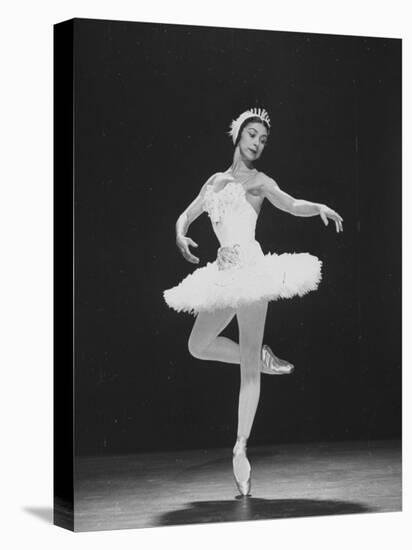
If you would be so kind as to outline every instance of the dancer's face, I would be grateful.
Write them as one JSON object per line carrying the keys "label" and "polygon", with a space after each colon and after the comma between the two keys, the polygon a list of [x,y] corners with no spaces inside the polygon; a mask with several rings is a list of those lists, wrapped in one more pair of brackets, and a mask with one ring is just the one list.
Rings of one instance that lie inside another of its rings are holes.
{"label": "dancer's face", "polygon": [[265,147],[268,137],[267,129],[263,123],[255,122],[251,122],[244,126],[239,143],[239,149],[242,156],[248,161],[253,162],[260,158]]}

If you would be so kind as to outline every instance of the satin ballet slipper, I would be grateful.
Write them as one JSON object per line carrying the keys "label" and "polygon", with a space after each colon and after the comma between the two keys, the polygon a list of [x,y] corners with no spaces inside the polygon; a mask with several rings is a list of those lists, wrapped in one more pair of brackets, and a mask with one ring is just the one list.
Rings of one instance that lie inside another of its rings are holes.
{"label": "satin ballet slipper", "polygon": [[265,374],[276,375],[280,375],[291,374],[294,370],[294,366],[287,361],[279,358],[275,355],[269,346],[263,345],[262,349],[261,358],[262,365],[261,372]]}
{"label": "satin ballet slipper", "polygon": [[233,452],[233,471],[236,484],[238,490],[242,496],[247,496],[250,494],[251,486],[251,467],[246,455],[246,438],[242,437],[237,439]]}

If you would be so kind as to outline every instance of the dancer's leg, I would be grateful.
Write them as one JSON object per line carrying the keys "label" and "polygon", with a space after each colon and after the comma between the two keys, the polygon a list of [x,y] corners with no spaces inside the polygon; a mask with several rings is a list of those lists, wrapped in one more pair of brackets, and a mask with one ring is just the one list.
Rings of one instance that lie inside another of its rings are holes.
{"label": "dancer's leg", "polygon": [[261,349],[268,303],[260,302],[237,310],[237,316],[239,327],[239,334],[241,367],[240,371],[241,375],[240,391],[239,396],[237,441],[233,450],[233,471],[237,486],[240,494],[245,496],[250,494],[251,486],[251,468],[246,453],[247,441],[251,431],[260,395]]}
{"label": "dancer's leg", "polygon": [[236,364],[240,364],[240,351],[239,344],[228,338],[222,336],[218,336],[223,329],[227,326],[235,314],[235,310],[230,308],[216,310],[211,312],[200,312],[197,316],[189,338],[188,345],[189,351],[194,357],[205,360],[217,361]]}
{"label": "dancer's leg", "polygon": [[267,302],[257,302],[251,305],[239,308],[237,311],[237,315],[239,330],[241,376],[238,413],[238,436],[247,439],[250,434],[254,419],[260,394],[261,352],[267,309]]}
{"label": "dancer's leg", "polygon": [[[218,336],[221,331],[227,326],[235,314],[235,310],[227,308],[214,311],[210,313],[206,312],[199,313],[194,324],[188,343],[189,352],[196,358],[206,360],[240,365],[240,347],[238,343],[226,337]],[[262,373],[272,375],[292,374],[294,367],[289,361],[281,359],[273,354],[272,350],[267,346],[265,346],[264,355],[261,355],[260,365]]]}

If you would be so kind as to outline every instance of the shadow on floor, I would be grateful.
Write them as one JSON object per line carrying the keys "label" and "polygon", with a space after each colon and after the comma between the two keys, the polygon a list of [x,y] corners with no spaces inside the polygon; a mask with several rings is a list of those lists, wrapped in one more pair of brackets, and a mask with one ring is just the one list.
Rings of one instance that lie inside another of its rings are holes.
{"label": "shadow on floor", "polygon": [[53,510],[52,508],[44,507],[24,507],[23,511],[32,515],[38,518],[47,523],[52,524],[53,522]]}
{"label": "shadow on floor", "polygon": [[234,500],[220,501],[203,501],[187,503],[184,509],[176,510],[160,515],[154,522],[153,526],[176,525],[198,523],[204,523],[227,522],[298,517],[319,516],[373,512],[373,508],[357,503],[344,501],[328,500],[294,499],[285,499],[273,500],[248,497],[239,497]]}

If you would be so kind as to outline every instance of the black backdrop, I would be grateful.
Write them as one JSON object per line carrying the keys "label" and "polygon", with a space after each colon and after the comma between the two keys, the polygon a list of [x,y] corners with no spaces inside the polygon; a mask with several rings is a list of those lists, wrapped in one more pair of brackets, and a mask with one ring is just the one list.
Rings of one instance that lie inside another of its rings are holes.
{"label": "black backdrop", "polygon": [[[344,218],[344,233],[337,234],[332,223],[326,228],[318,217],[301,218],[288,215],[265,202],[258,222],[257,237],[265,252],[310,252],[323,260],[323,280],[318,291],[301,298],[270,303],[264,339],[279,355],[292,361],[297,367],[293,377],[263,377],[261,399],[249,444],[397,437],[401,435],[401,40],[76,19],[75,24],[75,227],[76,307],[75,360],[76,454],[113,453],[232,445],[235,438],[239,376],[238,367],[193,359],[186,344],[194,317],[169,309],[163,301],[162,290],[173,286],[196,267],[181,258],[175,246],[174,226],[177,218],[212,173],[229,168],[234,150],[227,134],[230,121],[249,106],[266,107],[272,119],[271,139],[257,168],[275,178],[281,188],[296,197],[321,202],[337,210]],[[198,242],[201,265],[215,258],[217,242],[205,213],[190,228],[189,235]],[[235,319],[223,334],[238,338]]]}

